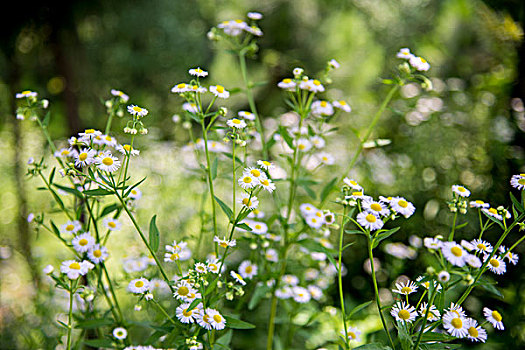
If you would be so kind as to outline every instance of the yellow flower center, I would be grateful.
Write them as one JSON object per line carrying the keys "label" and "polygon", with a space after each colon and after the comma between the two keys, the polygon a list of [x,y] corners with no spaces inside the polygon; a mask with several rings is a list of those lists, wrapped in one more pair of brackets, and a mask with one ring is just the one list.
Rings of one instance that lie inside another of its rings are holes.
{"label": "yellow flower center", "polygon": [[315,218],[313,218],[311,219],[313,223],[317,223],[317,219]]}
{"label": "yellow flower center", "polygon": [[465,192],[466,190],[464,187],[460,186],[456,189],[460,192]]}
{"label": "yellow flower center", "polygon": [[477,338],[479,334],[478,330],[474,327],[470,327],[468,330],[469,335],[472,337]]}
{"label": "yellow flower center", "polygon": [[129,151],[133,150],[132,146],[131,146],[127,144],[125,144],[124,146],[123,144],[123,149],[128,152],[131,152]]}
{"label": "yellow flower center", "polygon": [[496,214],[497,216],[498,213],[496,209],[494,208],[489,208],[488,211],[493,214]]}
{"label": "yellow flower center", "polygon": [[141,112],[142,110],[143,109],[137,106],[134,106],[132,109],[136,112]]}
{"label": "yellow flower center", "polygon": [[374,223],[378,220],[377,219],[374,214],[369,214],[364,218],[370,223]]}
{"label": "yellow flower center", "polygon": [[70,269],[79,270],[80,270],[80,264],[78,262],[74,262],[70,264],[69,267]]}
{"label": "yellow flower center", "polygon": [[179,295],[184,296],[188,295],[189,293],[189,288],[185,286],[180,286],[182,287],[179,287],[177,292],[178,292]]}
{"label": "yellow flower center", "polygon": [[492,317],[498,322],[501,322],[502,321],[502,317],[500,313],[498,311],[494,310],[492,313]]}
{"label": "yellow flower center", "polygon": [[382,209],[381,205],[377,203],[372,203],[374,204],[371,204],[370,208],[375,211],[380,212]]}
{"label": "yellow flower center", "polygon": [[521,185],[525,185],[525,178],[520,178],[518,181],[519,184]]}
{"label": "yellow flower center", "polygon": [[490,263],[493,267],[498,268],[500,266],[500,262],[496,259],[492,259],[491,258]]}
{"label": "yellow flower center", "polygon": [[68,224],[65,229],[67,230],[65,231],[70,231],[74,230],[75,226],[72,224]]}
{"label": "yellow flower center", "polygon": [[420,57],[420,59],[422,63],[426,63],[427,61],[423,58]]}
{"label": "yellow flower center", "polygon": [[247,198],[243,198],[242,203],[247,206],[251,206],[252,204],[252,202]]}
{"label": "yellow flower center", "polygon": [[23,90],[22,95],[28,95],[32,93],[31,91],[27,90],[25,91],[24,92]]}
{"label": "yellow flower center", "polygon": [[206,313],[203,317],[203,321],[207,323],[209,323],[209,317]]}
{"label": "yellow flower center", "polygon": [[408,202],[404,200],[399,200],[398,203],[399,206],[403,208],[407,208],[408,206]]}
{"label": "yellow flower center", "polygon": [[135,287],[140,288],[144,286],[144,282],[140,280],[135,282]]}
{"label": "yellow flower center", "polygon": [[455,246],[450,249],[452,250],[450,250],[453,255],[457,257],[461,257],[462,255],[462,249],[460,247],[456,246]]}
{"label": "yellow flower center", "polygon": [[93,129],[86,129],[85,132],[85,134],[91,134],[95,133],[95,130]]}
{"label": "yellow flower center", "polygon": [[409,287],[403,287],[401,290],[402,293],[404,294],[408,294],[413,290]]}
{"label": "yellow flower center", "polygon": [[327,102],[325,101],[321,101],[320,106],[323,107],[327,107]]}
{"label": "yellow flower center", "polygon": [[353,192],[352,195],[355,196],[363,196],[363,192],[361,191],[357,191],[359,192]]}
{"label": "yellow flower center", "polygon": [[480,242],[477,246],[477,248],[481,250],[485,250],[487,249],[486,245],[485,245],[481,243]]}
{"label": "yellow flower center", "polygon": [[307,147],[303,144],[301,144],[297,147],[301,150],[303,150]]}
{"label": "yellow flower center", "polygon": [[249,265],[249,266],[246,267],[245,272],[249,274],[250,273],[253,271],[253,267]]}
{"label": "yellow flower center", "polygon": [[357,337],[355,333],[350,331],[350,332],[347,333],[349,338],[352,339],[356,339],[356,337]]}
{"label": "yellow flower center", "polygon": [[480,200],[476,200],[475,203],[480,205],[484,204],[484,202]]}
{"label": "yellow flower center", "polygon": [[186,87],[186,84],[185,83],[181,83],[177,85],[177,88],[182,89]]}
{"label": "yellow flower center", "polygon": [[60,154],[65,156],[70,154],[69,150],[64,150],[61,152],[62,153]]}
{"label": "yellow flower center", "polygon": [[112,158],[110,157],[105,157],[104,159],[103,157],[102,163],[107,166],[109,166],[113,165],[114,162]]}
{"label": "yellow flower center", "polygon": [[256,224],[254,227],[259,230],[260,229],[263,227],[259,224]]}
{"label": "yellow flower center", "polygon": [[138,194],[137,193],[137,191],[135,190],[133,190],[130,192],[134,195]]}
{"label": "yellow flower center", "polygon": [[243,182],[248,184],[252,182],[252,178],[248,176],[247,176],[243,178]]}
{"label": "yellow flower center", "polygon": [[98,249],[93,251],[93,257],[94,255],[97,259],[98,258],[102,256],[102,254],[101,250]]}
{"label": "yellow flower center", "polygon": [[271,166],[271,163],[267,161],[262,161],[262,163],[266,166]]}
{"label": "yellow flower center", "polygon": [[80,240],[79,241],[79,245],[84,246],[88,244],[88,240],[86,239],[82,239]]}
{"label": "yellow flower center", "polygon": [[321,84],[321,82],[320,81],[316,79],[317,80],[313,80],[313,84],[317,86],[320,86]]}
{"label": "yellow flower center", "polygon": [[398,317],[405,321],[409,319],[410,317],[410,312],[404,309],[403,309],[398,312]]}
{"label": "yellow flower center", "polygon": [[170,260],[173,260],[171,261],[179,259],[179,254],[177,253],[172,253],[170,257]]}
{"label": "yellow flower center", "polygon": [[455,318],[451,320],[451,324],[454,328],[459,329],[461,329],[463,325],[463,323],[461,319],[462,318]]}
{"label": "yellow flower center", "polygon": [[269,181],[266,179],[264,180],[262,180],[261,183],[263,186],[268,186],[269,185]]}
{"label": "yellow flower center", "polygon": [[112,221],[109,221],[108,224],[109,227],[112,228],[116,228],[116,223]]}
{"label": "yellow flower center", "polygon": [[322,212],[316,212],[315,216],[316,215],[318,217],[322,217],[323,216]]}
{"label": "yellow flower center", "polygon": [[260,171],[256,169],[252,169],[250,172],[253,176],[258,177],[262,174],[261,173]]}
{"label": "yellow flower center", "polygon": [[339,104],[343,106],[348,104],[344,101],[342,99],[341,101],[340,99]]}
{"label": "yellow flower center", "polygon": [[85,152],[83,152],[79,154],[79,159],[80,161],[84,161],[88,158],[88,154]]}
{"label": "yellow flower center", "polygon": [[289,78],[286,78],[282,80],[283,83],[288,84],[292,82],[293,81]]}
{"label": "yellow flower center", "polygon": [[222,93],[226,90],[225,89],[223,86],[219,85],[216,86],[216,90],[218,93]]}
{"label": "yellow flower center", "polygon": [[238,119],[234,118],[233,120],[232,118],[232,123],[237,125],[241,124],[241,121]]}

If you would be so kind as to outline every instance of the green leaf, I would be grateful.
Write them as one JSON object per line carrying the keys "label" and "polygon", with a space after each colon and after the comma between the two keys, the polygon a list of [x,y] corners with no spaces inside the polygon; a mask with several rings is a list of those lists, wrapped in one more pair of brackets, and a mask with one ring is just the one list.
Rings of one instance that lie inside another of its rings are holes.
{"label": "green leaf", "polygon": [[72,194],[79,198],[83,198],[83,197],[82,193],[75,188],[64,186],[54,183],[53,186],[68,193]]}
{"label": "green leaf", "polygon": [[119,209],[119,205],[115,203],[113,204],[111,204],[105,207],[104,208],[101,213],[99,217],[101,218],[109,214],[114,211]]}
{"label": "green leaf", "polygon": [[231,221],[233,217],[233,213],[229,206],[227,205],[216,196],[214,196],[214,197],[216,201],[219,205],[225,214],[228,218],[229,221]]}
{"label": "green leaf", "polygon": [[[421,340],[423,342],[447,342],[452,341],[458,339],[446,333],[427,332],[423,334]],[[413,335],[413,340],[417,340],[418,333],[417,333]]]}
{"label": "green leaf", "polygon": [[248,307],[249,310],[253,310],[259,303],[264,297],[269,290],[269,289],[266,285],[262,284],[256,288],[249,302]]}
{"label": "green leaf", "polygon": [[89,329],[93,329],[105,326],[109,326],[114,324],[114,321],[110,319],[104,318],[106,319],[96,319],[86,320],[78,322],[75,324],[75,328]]}
{"label": "green leaf", "polygon": [[289,135],[287,130],[283,126],[279,126],[278,131],[279,129],[279,133],[285,141],[290,148],[292,149],[294,148],[293,141],[292,137]]}
{"label": "green leaf", "polygon": [[316,193],[306,184],[304,183],[298,183],[299,186],[303,188],[308,195],[313,199],[315,200],[317,197]]}
{"label": "green leaf", "polygon": [[217,178],[218,161],[218,157],[215,157],[215,158],[212,164],[211,171],[211,180],[213,180]]}
{"label": "green leaf", "polygon": [[228,330],[225,334],[219,337],[214,344],[220,346],[221,348],[228,349],[232,339],[233,333],[233,331],[232,330]]}
{"label": "green leaf", "polygon": [[411,350],[414,344],[410,336],[407,332],[405,325],[398,322],[398,335],[401,346],[403,350]]}
{"label": "green leaf", "polygon": [[366,233],[359,230],[345,230],[345,233],[351,235],[367,235]]}
{"label": "green leaf", "polygon": [[351,317],[360,311],[364,309],[370,305],[373,301],[371,300],[358,305],[359,306],[354,307],[346,316],[345,319],[347,320],[351,319]]}
{"label": "green leaf", "polygon": [[98,189],[88,190],[81,192],[87,196],[105,196],[114,194],[114,192],[113,191],[109,191],[105,189],[100,188]]}
{"label": "green leaf", "polygon": [[339,178],[335,177],[329,183],[325,185],[321,192],[321,194],[320,199],[323,203],[327,196],[329,195],[336,184],[338,179]]}
{"label": "green leaf", "polygon": [[[228,152],[223,152],[222,154],[229,158],[229,159],[233,160],[233,154]],[[236,156],[235,159],[236,163],[240,164],[238,165],[243,165],[244,163],[240,158]]]}
{"label": "green leaf", "polygon": [[160,235],[156,224],[156,215],[154,215],[151,219],[149,227],[149,242],[152,250],[155,252],[158,250],[159,246],[159,239]]}
{"label": "green leaf", "polygon": [[320,252],[324,253],[332,264],[337,268],[338,268],[338,264],[335,260],[333,256],[335,252],[329,250],[320,243],[316,241],[309,239],[306,239],[302,240],[297,242],[297,243],[303,246],[311,251]]}
{"label": "green leaf", "polygon": [[400,227],[396,227],[385,232],[378,234],[378,236],[374,239],[372,248],[376,248],[380,243],[380,242],[389,237],[395,233],[400,229]]}
{"label": "green leaf", "polygon": [[187,310],[191,311],[192,310],[196,307],[197,307],[198,304],[202,302],[202,299],[200,298],[195,299],[188,307]]}
{"label": "green leaf", "polygon": [[48,179],[49,184],[53,184],[54,177],[55,175],[56,167],[54,167],[51,172],[50,176],[49,177],[49,181]]}
{"label": "green leaf", "polygon": [[521,213],[525,211],[523,206],[522,205],[516,198],[513,194],[509,192],[510,197],[513,203],[515,208]]}
{"label": "green leaf", "polygon": [[239,223],[235,225],[237,227],[244,230],[251,232],[253,230],[245,223]]}
{"label": "green leaf", "polygon": [[82,342],[86,345],[98,348],[116,348],[114,345],[113,341],[109,339],[91,339],[89,340],[85,340]]}
{"label": "green leaf", "polygon": [[51,220],[50,222],[53,230],[55,234],[59,237],[60,237],[60,232],[59,230],[53,221]]}
{"label": "green leaf", "polygon": [[226,326],[227,328],[236,329],[252,329],[256,327],[256,326],[252,324],[238,319],[231,316],[226,316],[225,314],[224,318],[226,319]]}
{"label": "green leaf", "polygon": [[125,198],[130,194],[132,190],[138,186],[143,182],[145,181],[147,177],[144,177],[144,178],[129,188],[127,190],[124,195],[124,199]]}
{"label": "green leaf", "polygon": [[47,112],[42,122],[42,124],[45,128],[46,127],[49,125],[51,113],[49,112]]}
{"label": "green leaf", "polygon": [[504,298],[503,294],[499,291],[499,289],[495,287],[496,286],[488,282],[478,282],[477,284],[481,286],[484,289],[492,293],[501,298]]}

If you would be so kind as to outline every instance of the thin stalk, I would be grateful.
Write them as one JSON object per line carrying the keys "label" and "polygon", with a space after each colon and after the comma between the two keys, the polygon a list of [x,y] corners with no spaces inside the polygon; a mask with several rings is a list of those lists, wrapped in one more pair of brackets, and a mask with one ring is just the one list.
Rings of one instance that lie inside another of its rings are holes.
{"label": "thin stalk", "polygon": [[71,340],[72,324],[72,320],[73,296],[74,292],[73,287],[74,282],[72,279],[70,282],[70,291],[69,310],[68,323],[67,342],[67,350],[71,350]]}
{"label": "thin stalk", "polygon": [[210,191],[210,196],[212,208],[212,218],[214,233],[215,236],[217,236],[218,232],[217,226],[216,211],[214,191],[211,170],[211,165],[208,147],[207,130],[204,124],[204,119],[201,119],[201,124],[203,131],[203,135],[205,148],[206,162],[206,167],[208,180],[208,184]]}
{"label": "thin stalk", "polygon": [[413,349],[418,350],[419,349],[419,345],[421,341],[428,318],[429,313],[430,309],[434,302],[434,300],[437,294],[437,288],[434,288],[434,292],[427,305],[423,321],[423,323],[419,332],[418,337]]}
{"label": "thin stalk", "polygon": [[338,268],[337,266],[338,274],[338,278],[339,292],[341,308],[344,330],[345,338],[345,342],[346,348],[349,348],[348,341],[348,332],[346,320],[346,314],[345,309],[343,289],[342,278],[342,256],[343,246],[344,228],[346,223],[345,219],[347,212],[346,208],[348,207],[344,206],[343,215],[341,221],[341,225],[339,245]]}
{"label": "thin stalk", "polygon": [[236,162],[235,156],[236,158],[235,149],[236,149],[235,144],[236,139],[232,144],[232,194],[233,192],[232,198],[233,196],[232,205],[232,212],[235,213],[236,211],[236,166],[235,162]]}
{"label": "thin stalk", "polygon": [[451,231],[448,238],[448,241],[452,241],[453,240],[456,226],[458,212],[456,211],[454,215],[454,217]]}
{"label": "thin stalk", "polygon": [[171,323],[177,326],[178,325],[169,315],[166,311],[155,299],[151,299],[151,300]]}
{"label": "thin stalk", "polygon": [[53,196],[55,200],[65,214],[68,216],[69,220],[74,220],[72,216],[71,216],[69,212],[64,206],[64,205],[62,201],[56,193],[51,187],[47,180],[43,175],[41,171],[38,171],[39,174],[46,186]]}
{"label": "thin stalk", "polygon": [[120,323],[123,324],[124,322],[124,318],[115,293],[113,286],[106,267],[104,263],[102,261],[101,265],[107,281],[110,291],[111,294],[120,319]]}
{"label": "thin stalk", "polygon": [[369,236],[368,241],[368,251],[371,268],[372,278],[374,288],[375,298],[376,303],[383,327],[388,337],[392,349],[395,349],[395,347],[387,326],[382,310],[381,302],[380,301],[377,282],[374,263],[373,257],[372,246],[372,240]]}

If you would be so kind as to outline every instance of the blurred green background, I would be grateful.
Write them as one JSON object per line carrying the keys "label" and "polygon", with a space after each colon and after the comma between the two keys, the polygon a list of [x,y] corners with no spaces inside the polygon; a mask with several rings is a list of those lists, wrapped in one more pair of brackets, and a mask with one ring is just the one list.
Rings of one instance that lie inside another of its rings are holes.
{"label": "blurred green background", "polygon": [[[473,196],[497,205],[509,205],[510,175],[525,171],[525,47],[523,43],[524,1],[426,0],[324,0],[210,1],[137,0],[127,1],[18,2],[1,25],[0,80],[0,294],[0,349],[50,348],[55,343],[43,334],[54,334],[43,296],[37,297],[36,288],[49,292],[49,285],[40,269],[67,257],[44,232],[37,236],[25,220],[30,212],[38,213],[51,209],[51,196],[35,190],[39,183],[24,177],[28,157],[38,158],[48,152],[41,134],[29,121],[19,122],[14,118],[15,93],[29,88],[51,101],[52,119],[49,132],[64,145],[66,138],[88,127],[103,128],[106,120],[104,102],[111,88],[121,89],[131,96],[131,102],[149,109],[147,123],[150,133],[138,142],[147,159],[138,160],[135,176],[148,175],[138,216],[144,224],[154,211],[159,215],[166,242],[189,234],[195,227],[201,183],[184,171],[187,161],[178,151],[188,142],[187,132],[172,122],[171,115],[181,112],[181,101],[169,92],[174,83],[187,80],[187,68],[201,66],[210,72],[208,83],[223,83],[228,89],[242,85],[235,58],[206,39],[207,31],[222,20],[244,17],[247,11],[262,11],[260,51],[248,67],[253,80],[267,82],[256,91],[257,105],[269,128],[276,124],[272,120],[286,111],[281,92],[274,86],[296,66],[304,67],[310,76],[322,70],[329,59],[336,58],[342,67],[336,71],[327,97],[347,99],[354,111],[339,119],[340,132],[328,140],[328,149],[337,158],[337,165],[319,175],[327,181],[351,159],[357,140],[351,129],[363,130],[387,92],[380,79],[389,77],[398,61],[394,55],[402,46],[429,60],[435,90],[427,93],[414,85],[405,86],[382,118],[373,137],[393,140],[387,147],[365,150],[352,175],[373,195],[401,195],[414,202],[418,212],[393,239],[408,244],[407,237],[443,234],[452,220],[447,208],[451,184],[462,183],[472,191]],[[475,293],[465,307],[479,317],[480,305],[501,308],[507,329],[503,332],[489,332],[489,343],[479,348],[496,349],[525,347],[525,275],[520,273],[522,262],[498,279],[504,298]],[[364,267],[364,242],[359,242],[344,259],[349,271],[344,281],[350,304],[371,299],[372,293]],[[381,285],[388,289],[401,270],[413,277],[422,272],[419,259],[399,261],[386,253],[382,256]],[[132,230],[126,225],[119,246],[124,256],[134,240]],[[249,108],[244,99],[236,96],[226,103],[233,111]],[[463,229],[461,238],[472,239],[476,234],[475,215],[467,215],[474,223]],[[251,340],[239,333],[238,348]],[[124,127],[124,120],[118,120],[115,130]],[[301,191],[301,201],[310,200]],[[510,241],[516,241],[518,233],[511,235]],[[523,258],[525,249],[520,247],[518,251]]]}

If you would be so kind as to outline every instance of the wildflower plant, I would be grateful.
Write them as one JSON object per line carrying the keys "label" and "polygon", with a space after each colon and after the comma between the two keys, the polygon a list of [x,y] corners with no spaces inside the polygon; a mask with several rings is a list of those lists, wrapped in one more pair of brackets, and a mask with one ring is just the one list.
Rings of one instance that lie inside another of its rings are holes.
{"label": "wildflower plant", "polygon": [[[403,196],[373,196],[355,179],[348,177],[391,99],[401,86],[414,81],[427,90],[433,87],[425,74],[431,64],[404,48],[397,53],[401,63],[384,84],[391,86],[342,173],[327,181],[319,178],[318,168],[334,165],[334,157],[324,150],[338,117],[353,112],[346,100],[329,100],[326,93],[332,81],[330,73],[341,65],[332,58],[321,73],[312,75],[297,67],[276,85],[297,122],[292,125],[279,124],[274,130],[264,130],[253,96],[254,83],[249,80],[245,59],[257,54],[257,39],[264,34],[258,24],[263,15],[251,11],[245,20],[226,20],[210,30],[207,36],[238,57],[244,88],[236,89],[223,82],[213,82],[213,74],[200,67],[190,67],[186,81],[176,82],[170,90],[181,104],[183,122],[204,188],[199,216],[201,227],[194,242],[181,233],[171,242],[157,228],[157,215],[152,216],[146,231],[136,217],[142,194],[140,187],[147,178],[135,179],[132,160],[143,155],[138,148],[147,140],[148,109],[129,102],[130,96],[116,89],[105,103],[108,117],[105,130],[88,129],[70,138],[67,147],[58,149],[48,132],[50,102],[38,99],[37,92],[25,91],[15,96],[20,102],[16,118],[34,120],[45,136],[55,161],[44,158],[29,163],[28,176],[39,178],[54,200],[62,221],[47,219],[43,213],[31,219],[37,231],[46,231],[55,236],[69,253],[69,259],[62,262],[58,270],[49,265],[44,270],[69,297],[67,322],[58,321],[64,329],[66,350],[81,343],[104,348],[131,349],[177,348],[204,349],[230,348],[233,330],[240,332],[256,327],[240,317],[243,310],[255,310],[268,302],[266,329],[266,349],[291,347],[275,327],[278,319],[292,320],[306,310],[334,309],[338,322],[333,332],[336,336],[319,345],[347,350],[369,340],[353,316],[374,302],[385,334],[385,343],[364,344],[360,349],[412,349],[445,348],[462,339],[474,342],[486,342],[488,322],[497,330],[504,330],[503,316],[490,304],[469,316],[462,305],[476,286],[499,295],[493,279],[520,261],[514,250],[524,237],[508,244],[507,239],[515,228],[523,229],[525,174],[512,176],[511,185],[522,193],[519,200],[511,194],[512,207],[494,207],[480,200],[470,201],[471,192],[463,185],[452,185],[449,207],[454,216],[449,234],[424,238],[422,249],[433,261],[411,280],[400,280],[392,286],[395,302],[385,305],[380,297],[374,251],[401,229],[403,223],[416,213],[416,206]],[[355,242],[345,242],[345,237],[366,240],[374,300],[347,311],[342,277],[347,273],[342,254]],[[140,258],[127,257],[122,266],[123,274],[110,274],[105,262],[113,255],[107,247],[109,239],[118,235],[124,220],[131,223],[148,253]],[[129,330],[132,325],[127,310],[122,310],[118,290],[134,298],[135,311],[146,305],[156,310],[155,322],[138,324],[150,330],[149,338],[138,340]],[[241,91],[246,97],[251,111],[231,111],[225,106],[230,96]],[[462,219],[468,211],[476,211],[480,226],[473,238]],[[111,129],[114,116],[128,118],[122,134]],[[227,197],[218,197],[217,177],[227,178]],[[497,242],[488,242],[483,236],[490,228],[502,231]],[[73,303],[80,296],[90,307],[74,309]],[[310,202],[299,201],[299,189],[312,198]],[[87,329],[97,329],[97,339],[87,339]],[[337,295],[336,309],[330,305],[330,293]],[[314,324],[314,316],[302,327]]]}

